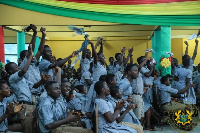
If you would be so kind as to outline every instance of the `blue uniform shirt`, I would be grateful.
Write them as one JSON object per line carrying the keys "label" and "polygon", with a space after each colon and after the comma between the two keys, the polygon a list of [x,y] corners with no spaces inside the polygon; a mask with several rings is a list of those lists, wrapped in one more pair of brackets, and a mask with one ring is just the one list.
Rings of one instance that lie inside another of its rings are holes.
{"label": "blue uniform shirt", "polygon": [[[2,100],[4,101],[0,102],[0,118],[6,111],[6,109],[7,105],[6,100]],[[7,118],[2,122],[0,124],[0,132],[3,132],[7,130],[8,128],[8,123]]]}
{"label": "blue uniform shirt", "polygon": [[39,113],[39,123],[40,131],[43,133],[47,133],[50,131],[46,129],[45,126],[46,125],[50,124],[55,121],[60,120],[66,117],[67,117],[67,107],[65,103],[60,101],[61,100],[55,100],[55,101],[49,96],[48,96],[40,103],[39,108],[38,115]]}
{"label": "blue uniform shirt", "polygon": [[161,104],[163,104],[171,101],[171,92],[173,94],[177,94],[178,92],[178,90],[170,87],[171,86],[166,86],[165,84],[161,84],[159,89],[160,89]]}
{"label": "blue uniform shirt", "polygon": [[51,76],[53,79],[53,69],[49,69],[49,67],[48,69],[49,65],[53,64],[51,62],[45,59],[42,59],[41,62],[40,62],[38,67],[40,71],[40,73],[47,74]]}
{"label": "blue uniform shirt", "polygon": [[19,77],[18,75],[19,71],[15,73],[10,76],[9,81],[11,87],[15,95],[16,95],[17,101],[21,101],[32,102],[32,95],[30,89],[26,80],[24,77]]}

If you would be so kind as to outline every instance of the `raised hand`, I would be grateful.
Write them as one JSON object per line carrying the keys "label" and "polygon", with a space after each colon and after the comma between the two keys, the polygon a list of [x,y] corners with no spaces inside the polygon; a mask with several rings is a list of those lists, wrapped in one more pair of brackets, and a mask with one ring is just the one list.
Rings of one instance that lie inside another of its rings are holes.
{"label": "raised hand", "polygon": [[188,45],[188,42],[186,41],[183,42],[187,45]]}
{"label": "raised hand", "polygon": [[42,72],[42,80],[45,81],[47,81],[50,77],[51,79],[51,76],[47,74],[43,74]]}
{"label": "raised hand", "polygon": [[32,48],[32,44],[29,44],[29,48],[28,49],[30,53],[30,56],[33,57],[34,55]]}
{"label": "raised hand", "polygon": [[30,26],[33,31],[33,32],[37,32],[37,28],[34,24],[30,24]]}
{"label": "raised hand", "polygon": [[21,104],[19,104],[19,101],[14,107],[14,113],[15,113],[19,112],[22,108],[23,107],[23,103]]}
{"label": "raised hand", "polygon": [[198,43],[199,42],[198,39],[195,39],[195,43]]}
{"label": "raised hand", "polygon": [[42,33],[42,34],[46,35],[46,28],[42,27],[41,26],[40,30]]}
{"label": "raised hand", "polygon": [[78,51],[74,51],[71,55],[73,57],[75,57],[78,53]]}
{"label": "raised hand", "polygon": [[124,47],[121,49],[121,53],[123,53],[124,54],[126,50],[126,47]]}
{"label": "raised hand", "polygon": [[128,51],[130,54],[132,53],[134,49],[132,48],[134,47],[130,47]]}

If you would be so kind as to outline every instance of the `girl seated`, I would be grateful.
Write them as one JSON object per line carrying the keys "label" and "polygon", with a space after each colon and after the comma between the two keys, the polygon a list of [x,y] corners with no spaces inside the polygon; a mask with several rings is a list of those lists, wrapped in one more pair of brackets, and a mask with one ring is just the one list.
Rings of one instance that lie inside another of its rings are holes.
{"label": "girl seated", "polygon": [[111,103],[105,100],[106,98],[110,93],[109,87],[108,87],[106,82],[102,81],[99,81],[95,83],[94,87],[97,94],[98,95],[96,99],[95,100],[96,105],[98,105],[98,121],[99,133],[110,133],[114,132],[119,133],[137,133],[137,131],[127,126],[120,124],[117,123],[116,120],[118,117],[118,115],[121,111],[125,105],[125,101],[118,102],[116,105],[115,109],[113,109],[113,107]]}

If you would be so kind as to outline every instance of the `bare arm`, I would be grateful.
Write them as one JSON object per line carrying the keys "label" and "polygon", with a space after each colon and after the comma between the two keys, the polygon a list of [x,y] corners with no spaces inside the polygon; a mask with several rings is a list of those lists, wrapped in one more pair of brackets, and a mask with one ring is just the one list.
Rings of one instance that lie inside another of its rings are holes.
{"label": "bare arm", "polygon": [[185,55],[188,55],[188,45],[189,45],[187,41],[184,42],[186,45]]}
{"label": "bare arm", "polygon": [[39,48],[38,47],[38,52],[36,53],[36,57],[35,55],[37,61],[38,61],[43,52],[44,48],[45,41],[46,33],[46,29],[41,27],[40,31],[42,32],[42,36]]}
{"label": "bare arm", "polygon": [[91,44],[92,50],[92,54],[94,58],[94,64],[97,64],[98,58],[96,50],[92,42],[90,41],[88,42]]}
{"label": "bare arm", "polygon": [[28,52],[29,50],[27,57],[28,55],[28,57],[27,61],[25,65],[21,70],[20,72],[19,70],[18,76],[21,77],[26,73],[29,67],[33,56],[32,45],[33,44],[29,44],[29,48]]}
{"label": "bare arm", "polygon": [[31,45],[32,43],[32,51],[34,51],[36,38],[37,32],[37,27],[35,25],[31,24],[31,29],[33,30],[33,34],[32,39],[30,43]]}
{"label": "bare arm", "polygon": [[199,42],[196,38],[195,40],[195,44],[196,42],[195,48],[193,53],[192,60],[194,61],[196,57],[198,48],[198,42]]}
{"label": "bare arm", "polygon": [[75,50],[71,55],[61,60],[60,60],[57,62],[50,65],[49,65],[48,69],[50,69],[55,68],[55,67],[64,65],[70,58],[74,57],[77,53]]}

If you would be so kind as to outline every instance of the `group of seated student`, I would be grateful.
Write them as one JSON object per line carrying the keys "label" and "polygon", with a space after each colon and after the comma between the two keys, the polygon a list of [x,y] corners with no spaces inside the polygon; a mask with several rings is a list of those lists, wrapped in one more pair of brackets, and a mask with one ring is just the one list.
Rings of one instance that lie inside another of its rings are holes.
{"label": "group of seated student", "polygon": [[[196,69],[193,73],[193,66],[195,58],[197,54],[198,40],[195,40],[196,44],[192,59],[188,54],[189,42],[184,42],[187,45],[185,54],[182,58],[182,64],[178,66],[178,60],[172,56],[172,74],[160,77],[160,71],[155,69],[156,64],[151,57],[147,57],[148,52],[143,56],[137,57],[137,63],[133,63],[133,47],[128,49],[128,55],[125,57],[126,47],[121,48],[121,53],[115,53],[115,59],[112,57],[109,58],[110,63],[108,66],[103,51],[103,39],[99,38],[95,45],[88,38],[88,43],[87,47],[83,49],[80,63],[80,67],[76,70],[71,64],[71,58],[75,57],[79,52],[75,51],[70,55],[63,59],[56,59],[52,54],[51,48],[45,44],[46,28],[39,29],[42,34],[41,42],[36,55],[32,54],[35,49],[35,42],[37,34],[37,27],[34,25],[30,25],[33,32],[33,36],[28,48],[20,53],[20,65],[12,62],[5,65],[5,71],[1,72],[0,89],[0,132],[4,132],[8,131],[29,133],[36,132],[35,123],[35,119],[39,121],[37,132],[46,133],[59,133],[63,132],[76,133],[90,133],[98,131],[100,133],[110,133],[114,132],[119,133],[143,133],[143,130],[147,130],[156,131],[155,126],[159,120],[159,114],[155,104],[155,98],[153,94],[156,88],[159,88],[160,103],[163,109],[167,111],[170,109],[184,108],[199,101],[200,93],[200,64]],[[174,101],[174,97],[183,102],[181,103]],[[92,52],[87,48],[91,46]],[[97,47],[101,47],[98,53]],[[40,62],[40,55],[42,58]]]}

